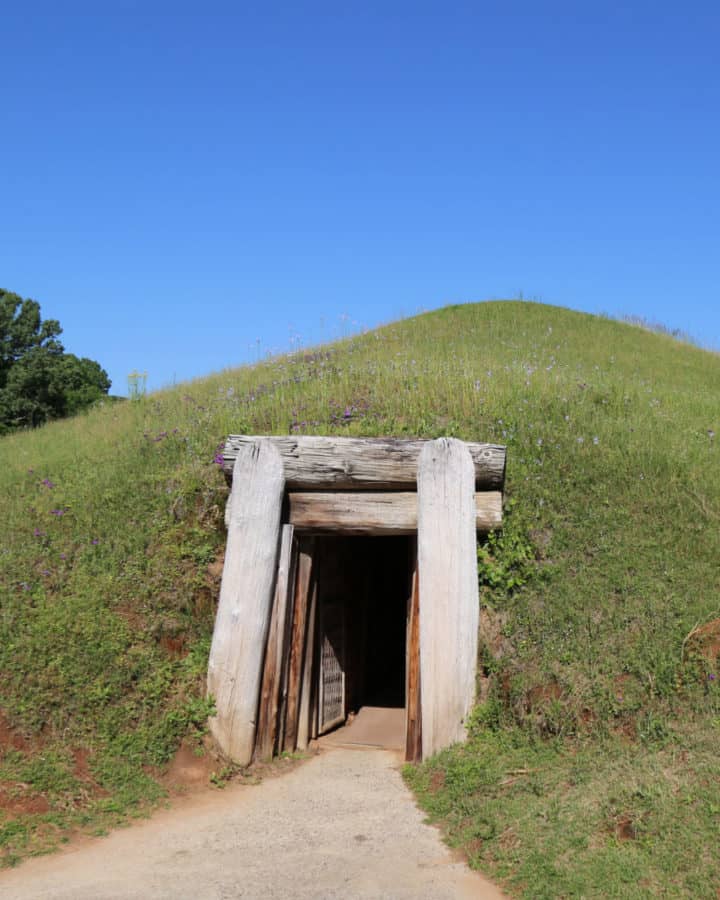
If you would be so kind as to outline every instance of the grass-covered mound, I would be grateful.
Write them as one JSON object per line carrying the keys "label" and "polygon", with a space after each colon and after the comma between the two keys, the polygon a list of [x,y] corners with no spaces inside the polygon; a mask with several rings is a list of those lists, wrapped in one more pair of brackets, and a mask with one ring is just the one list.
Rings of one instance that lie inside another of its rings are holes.
{"label": "grass-covered mound", "polygon": [[324,348],[217,375],[133,402],[105,407],[80,418],[0,440],[0,489],[3,517],[0,628],[0,851],[6,862],[76,827],[99,827],[148,803],[162,792],[155,774],[187,732],[199,739],[207,712],[202,690],[214,609],[226,487],[213,457],[227,432],[458,437],[501,442],[509,446],[505,534],[480,550],[483,610],[482,673],[471,741],[409,773],[425,804],[472,860],[525,896],[714,896],[720,876],[716,821],[720,808],[717,653],[720,646],[717,525],[720,489],[716,441],[720,357],[633,326],[541,305],[499,302],[448,308]]}

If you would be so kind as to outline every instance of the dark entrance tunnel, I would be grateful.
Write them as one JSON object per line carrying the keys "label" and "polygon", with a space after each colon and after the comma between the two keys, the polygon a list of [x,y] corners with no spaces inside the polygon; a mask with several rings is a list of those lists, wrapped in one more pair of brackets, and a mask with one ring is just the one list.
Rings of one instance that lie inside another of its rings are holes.
{"label": "dark entrance tunnel", "polygon": [[323,733],[344,722],[349,713],[357,713],[363,706],[404,708],[406,683],[406,638],[408,610],[416,541],[409,537],[321,537],[317,547],[318,647],[319,732]]}

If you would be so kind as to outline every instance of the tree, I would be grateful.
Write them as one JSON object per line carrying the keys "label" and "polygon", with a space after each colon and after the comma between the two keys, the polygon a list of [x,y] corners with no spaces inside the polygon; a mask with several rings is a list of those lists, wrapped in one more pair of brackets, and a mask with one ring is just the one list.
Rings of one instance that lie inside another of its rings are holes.
{"label": "tree", "polygon": [[107,374],[96,361],[66,353],[58,338],[62,331],[59,321],[51,319],[42,321],[38,302],[0,289],[0,433],[23,427],[35,427],[49,420],[76,414],[108,393],[111,383]]}

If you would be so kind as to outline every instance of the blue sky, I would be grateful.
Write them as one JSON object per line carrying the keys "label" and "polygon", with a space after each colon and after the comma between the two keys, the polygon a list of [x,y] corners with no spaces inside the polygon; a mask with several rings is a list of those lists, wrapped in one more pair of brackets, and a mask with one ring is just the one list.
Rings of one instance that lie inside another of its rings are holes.
{"label": "blue sky", "polygon": [[149,387],[159,387],[264,355],[449,303],[520,295],[587,311],[640,315],[682,328],[710,346],[720,347],[720,8],[716,3],[575,2],[431,3],[272,3],[42,2],[0,3],[3,75],[0,81],[0,286],[40,301],[44,315],[61,320],[67,350],[99,360],[110,373],[114,393],[125,393],[128,372],[147,369]]}

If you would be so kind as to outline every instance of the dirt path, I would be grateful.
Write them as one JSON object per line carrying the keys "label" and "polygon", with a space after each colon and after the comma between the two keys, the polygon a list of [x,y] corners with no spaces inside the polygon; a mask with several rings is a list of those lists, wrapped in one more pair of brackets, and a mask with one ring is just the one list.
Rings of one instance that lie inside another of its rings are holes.
{"label": "dirt path", "polygon": [[378,750],[328,750],[288,774],[253,786],[232,786],[221,792],[206,792],[156,815],[152,819],[86,845],[25,863],[17,869],[0,874],[0,897],[4,900],[202,900],[290,900],[328,900],[334,898],[433,900],[500,900],[500,891],[453,858],[434,828],[423,824],[423,817],[401,779],[397,755]]}

